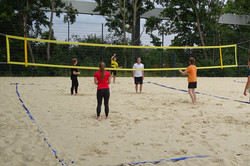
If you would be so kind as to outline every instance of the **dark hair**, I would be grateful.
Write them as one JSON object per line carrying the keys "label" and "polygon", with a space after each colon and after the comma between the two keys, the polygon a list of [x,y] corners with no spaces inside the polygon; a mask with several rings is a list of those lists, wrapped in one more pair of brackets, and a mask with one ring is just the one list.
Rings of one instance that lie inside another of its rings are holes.
{"label": "dark hair", "polygon": [[139,58],[142,59],[140,58],[142,57],[137,57],[137,61]]}
{"label": "dark hair", "polygon": [[100,62],[99,66],[101,73],[101,75],[102,81],[105,75],[105,63],[104,62]]}
{"label": "dark hair", "polygon": [[189,59],[190,64],[192,64],[192,66],[195,62],[195,58],[191,57]]}
{"label": "dark hair", "polygon": [[250,61],[250,56],[248,59],[249,63]]}
{"label": "dark hair", "polygon": [[77,60],[78,59],[74,58],[71,60],[71,66],[75,66],[74,65]]}

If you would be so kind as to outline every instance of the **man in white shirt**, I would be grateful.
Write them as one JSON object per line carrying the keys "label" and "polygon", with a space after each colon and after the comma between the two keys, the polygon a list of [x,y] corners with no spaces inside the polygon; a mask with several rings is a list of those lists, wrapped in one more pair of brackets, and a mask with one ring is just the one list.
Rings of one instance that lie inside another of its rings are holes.
{"label": "man in white shirt", "polygon": [[[140,84],[140,93],[142,93],[142,86],[144,78],[144,71],[140,70],[134,70],[133,72],[133,76],[135,84],[136,94],[138,91],[138,84]],[[133,69],[144,69],[144,65],[141,63],[141,59],[139,56],[137,59],[137,64],[136,62],[133,66]]]}

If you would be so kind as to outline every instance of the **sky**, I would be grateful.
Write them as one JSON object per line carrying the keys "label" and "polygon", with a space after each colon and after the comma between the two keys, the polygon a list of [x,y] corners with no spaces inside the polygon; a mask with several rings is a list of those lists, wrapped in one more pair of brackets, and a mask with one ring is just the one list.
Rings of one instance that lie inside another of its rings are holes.
{"label": "sky", "polygon": [[[104,25],[104,37],[109,34],[108,29],[105,25],[106,22],[104,16],[94,15],[79,14],[76,19],[76,21],[74,24],[70,25],[70,37],[73,35],[77,35],[81,38],[92,34],[93,35],[101,36],[102,30],[102,22]],[[68,37],[68,24],[63,22],[63,16],[59,17],[61,18],[54,17],[54,19],[53,26],[56,39],[62,41],[66,41]],[[150,42],[151,40],[149,36],[144,32],[141,37],[142,46],[143,45],[154,46]],[[171,35],[167,36],[164,36],[164,46],[168,46],[171,44],[171,40],[173,39],[175,35]],[[145,23],[145,19],[141,19],[141,32],[143,31],[143,27]],[[131,38],[131,36],[128,32],[126,37]],[[91,0],[80,0],[83,1],[93,1]],[[162,36],[159,36],[160,39],[162,39]],[[157,32],[154,33],[157,35]]]}

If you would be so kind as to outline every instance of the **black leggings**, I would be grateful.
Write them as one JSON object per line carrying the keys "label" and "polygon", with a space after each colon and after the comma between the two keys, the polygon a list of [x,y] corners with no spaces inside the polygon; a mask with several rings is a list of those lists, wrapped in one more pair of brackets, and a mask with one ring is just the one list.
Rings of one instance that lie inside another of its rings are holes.
{"label": "black leggings", "polygon": [[108,117],[109,111],[109,101],[110,93],[109,89],[100,89],[98,90],[97,91],[97,105],[98,103],[97,108],[97,117],[99,117],[101,112],[102,99],[104,98],[105,113],[106,117]]}
{"label": "black leggings", "polygon": [[79,92],[78,91],[78,79],[76,78],[72,78],[72,85],[71,89],[71,93],[72,95],[75,88],[75,93]]}

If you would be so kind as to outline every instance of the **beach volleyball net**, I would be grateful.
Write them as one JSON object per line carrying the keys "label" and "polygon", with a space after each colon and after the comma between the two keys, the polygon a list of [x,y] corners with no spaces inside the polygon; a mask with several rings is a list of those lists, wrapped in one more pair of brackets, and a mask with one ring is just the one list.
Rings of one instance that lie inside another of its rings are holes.
{"label": "beach volleyball net", "polygon": [[[237,67],[237,45],[209,46],[201,47],[203,46],[182,47],[170,46],[166,47],[150,46],[141,46],[119,45],[101,44],[91,43],[71,42],[51,40],[28,38],[6,35],[7,63],[9,64],[29,66],[36,66],[54,68],[74,68],[90,70],[99,70],[98,66],[101,61],[105,62],[108,70],[133,71],[132,66],[136,61],[137,57],[141,57],[143,63],[146,71],[184,70],[189,65],[188,61],[190,57],[195,57],[197,69],[218,69]],[[114,53],[116,53],[119,66],[123,66],[123,68],[111,68],[110,61]],[[78,62],[78,66],[71,66],[70,63],[72,58],[77,58]],[[49,48],[47,47],[49,42]]]}

